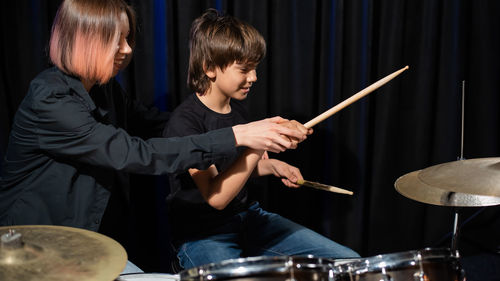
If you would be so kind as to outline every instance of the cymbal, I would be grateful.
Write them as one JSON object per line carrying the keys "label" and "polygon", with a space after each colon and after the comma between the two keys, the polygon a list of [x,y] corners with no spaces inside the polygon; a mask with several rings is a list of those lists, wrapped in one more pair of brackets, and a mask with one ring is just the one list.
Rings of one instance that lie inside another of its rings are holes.
{"label": "cymbal", "polygon": [[500,197],[500,158],[479,158],[477,159],[460,160],[432,166],[422,170],[419,175],[419,179],[428,185],[449,191],[470,194],[489,196],[496,196]]}
{"label": "cymbal", "polygon": [[450,191],[431,186],[427,184],[420,179],[420,176],[423,170],[418,170],[402,176],[396,180],[395,185],[396,190],[405,197],[424,203],[442,206],[469,207],[491,206],[500,204],[500,197],[471,194]]}
{"label": "cymbal", "polygon": [[25,225],[21,226],[12,226],[0,227],[0,280],[7,281],[13,280],[62,281],[70,280],[87,281],[110,281],[118,277],[125,267],[127,260],[127,255],[123,247],[113,239],[98,233],[82,229],[62,226],[36,225]]}

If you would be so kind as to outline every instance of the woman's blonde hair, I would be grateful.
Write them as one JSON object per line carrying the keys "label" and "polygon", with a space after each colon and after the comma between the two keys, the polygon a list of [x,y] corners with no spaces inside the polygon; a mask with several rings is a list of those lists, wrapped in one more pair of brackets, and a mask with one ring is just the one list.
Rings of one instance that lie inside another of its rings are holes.
{"label": "woman's blonde hair", "polygon": [[133,46],[135,39],[135,15],[132,8],[122,0],[65,0],[58,9],[52,28],[52,32],[49,45],[51,61],[60,69],[66,73],[81,78],[96,81],[101,84],[106,83],[112,76],[114,55],[117,49],[120,34],[119,25],[122,12],[127,14],[130,25],[129,43]]}

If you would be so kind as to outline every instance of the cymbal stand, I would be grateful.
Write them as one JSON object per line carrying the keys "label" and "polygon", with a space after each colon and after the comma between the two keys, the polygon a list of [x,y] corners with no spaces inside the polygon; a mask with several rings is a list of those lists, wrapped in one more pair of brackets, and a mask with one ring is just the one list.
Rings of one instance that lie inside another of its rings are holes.
{"label": "cymbal stand", "polygon": [[459,217],[459,209],[460,208],[456,207],[454,209],[454,215],[453,234],[451,244],[451,248],[452,252],[456,252],[454,251],[458,250],[458,245],[459,227],[459,223],[458,225]]}
{"label": "cymbal stand", "polygon": [[[459,214],[460,208],[455,206],[454,211],[454,215],[453,234],[451,244],[451,248],[452,252],[456,252],[458,249],[459,224]],[[460,156],[458,160],[464,160],[463,154],[464,144],[464,116],[465,86],[465,80],[463,80],[462,82],[462,86],[461,119],[461,149]]]}

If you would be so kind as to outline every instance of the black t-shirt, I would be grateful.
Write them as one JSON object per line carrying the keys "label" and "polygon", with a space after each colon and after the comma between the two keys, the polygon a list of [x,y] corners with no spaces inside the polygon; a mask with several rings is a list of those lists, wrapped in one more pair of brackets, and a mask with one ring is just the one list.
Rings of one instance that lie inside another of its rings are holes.
{"label": "black t-shirt", "polygon": [[[179,173],[169,174],[171,192],[168,199],[169,218],[174,240],[184,240],[210,234],[212,229],[225,223],[228,218],[246,209],[247,205],[247,192],[245,186],[240,192],[224,210],[218,210],[210,206],[204,199],[187,170]],[[231,112],[227,114],[221,114],[213,111],[204,105],[195,94],[191,94],[173,113],[166,130],[164,136],[168,137],[185,136],[202,133],[247,122],[246,111],[240,101],[230,100]],[[233,163],[244,148],[241,148],[232,156],[214,162],[219,173],[223,172]]]}

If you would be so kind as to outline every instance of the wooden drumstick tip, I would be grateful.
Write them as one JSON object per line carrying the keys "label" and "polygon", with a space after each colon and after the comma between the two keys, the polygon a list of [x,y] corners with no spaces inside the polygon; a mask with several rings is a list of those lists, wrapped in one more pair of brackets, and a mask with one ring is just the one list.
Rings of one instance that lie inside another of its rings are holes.
{"label": "wooden drumstick tip", "polygon": [[345,100],[333,107],[317,116],[303,125],[307,128],[311,128],[317,124],[358,100],[361,98],[374,91],[394,78],[403,72],[410,68],[408,65],[394,72],[379,80],[362,90]]}
{"label": "wooden drumstick tip", "polygon": [[353,192],[345,189],[340,188],[333,186],[322,184],[321,183],[298,179],[296,183],[297,184],[310,187],[317,189],[323,190],[336,193],[351,195],[353,195]]}

